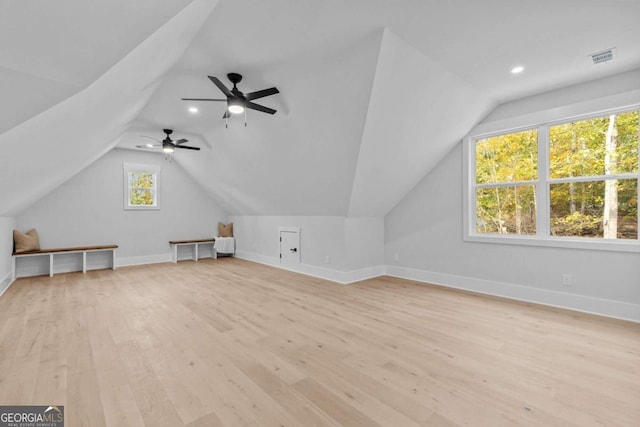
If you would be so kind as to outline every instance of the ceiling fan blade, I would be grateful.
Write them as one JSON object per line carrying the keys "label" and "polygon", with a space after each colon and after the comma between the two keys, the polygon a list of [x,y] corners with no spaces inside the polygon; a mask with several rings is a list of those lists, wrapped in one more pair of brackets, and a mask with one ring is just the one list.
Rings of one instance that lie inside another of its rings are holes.
{"label": "ceiling fan blade", "polygon": [[279,93],[279,91],[276,87],[272,87],[272,88],[262,90],[249,93],[245,95],[247,100],[252,100],[272,95]]}
{"label": "ceiling fan blade", "polygon": [[231,113],[227,110],[225,110],[225,112],[222,118],[225,119],[229,118],[231,115]]}
{"label": "ceiling fan blade", "polygon": [[233,96],[233,95],[229,89],[216,77],[212,76],[208,76],[208,77],[226,96]]}
{"label": "ceiling fan blade", "polygon": [[175,141],[174,140],[174,144],[182,144],[188,142],[188,140],[183,138],[184,139],[182,139]]}
{"label": "ceiling fan blade", "polygon": [[270,114],[275,114],[277,110],[273,109],[251,102],[247,102],[245,106],[247,108],[259,111]]}
{"label": "ceiling fan blade", "polygon": [[222,101],[226,102],[228,100],[226,99],[216,99],[198,98],[181,98],[182,100],[187,101]]}
{"label": "ceiling fan blade", "polygon": [[196,150],[200,150],[200,147],[196,147],[180,145],[176,145],[175,148],[184,149]]}
{"label": "ceiling fan blade", "polygon": [[151,146],[144,144],[146,145],[136,145],[136,148],[145,149],[152,149],[157,147],[161,147],[162,146],[158,144],[152,145]]}

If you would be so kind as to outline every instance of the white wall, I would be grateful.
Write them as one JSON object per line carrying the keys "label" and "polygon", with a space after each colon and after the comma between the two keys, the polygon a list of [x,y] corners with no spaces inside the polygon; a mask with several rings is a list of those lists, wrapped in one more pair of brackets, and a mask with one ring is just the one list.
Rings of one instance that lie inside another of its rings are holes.
{"label": "white wall", "polygon": [[11,217],[0,217],[0,296],[10,284],[12,280],[12,257],[11,255],[13,251],[13,234],[12,232],[15,227],[15,218]]}
{"label": "white wall", "polygon": [[[31,228],[37,228],[42,248],[108,244],[118,244],[117,265],[167,261],[171,258],[168,241],[209,237],[217,235],[217,221],[225,222],[228,215],[213,203],[206,193],[185,171],[179,164],[180,156],[198,154],[180,152],[176,153],[177,160],[168,163],[161,154],[118,149],[114,149],[81,172],[18,215],[16,219],[18,228],[24,231]],[[133,211],[123,209],[123,166],[124,162],[160,165],[160,210]]]}
{"label": "white wall", "polygon": [[346,218],[345,223],[345,244],[346,262],[345,269],[348,271],[384,265],[384,218]]}
{"label": "white wall", "polygon": [[[334,216],[232,216],[229,220],[234,222],[234,234],[236,238],[237,252],[252,253],[269,259],[279,264],[279,227],[301,227],[300,247],[301,263],[311,265],[341,270],[344,266],[344,217]],[[330,263],[325,261],[329,255]]]}
{"label": "white wall", "polygon": [[[637,253],[541,247],[468,242],[463,241],[463,177],[462,143],[459,143],[385,218],[385,257],[388,274],[526,300],[640,321],[640,258]],[[526,99],[512,105],[514,114],[523,117],[544,105],[555,107],[553,100],[566,94],[566,90]],[[590,85],[582,85],[582,101],[573,93],[572,102],[583,102],[592,93]],[[573,274],[573,286],[567,287],[560,284],[563,273]],[[492,116],[498,121],[509,117],[503,106]],[[618,88],[615,80],[608,79],[614,93]],[[629,91],[622,98],[633,95],[638,91]],[[592,86],[600,88],[602,82],[594,82]],[[628,83],[626,74],[620,82]]]}
{"label": "white wall", "polygon": [[348,218],[340,216],[231,216],[229,220],[234,222],[234,232],[237,246],[236,256],[280,267],[279,254],[279,227],[301,227],[300,243],[301,262],[300,266],[287,266],[286,268],[303,273],[321,277],[339,282],[346,283],[383,273],[384,223],[382,218]]}

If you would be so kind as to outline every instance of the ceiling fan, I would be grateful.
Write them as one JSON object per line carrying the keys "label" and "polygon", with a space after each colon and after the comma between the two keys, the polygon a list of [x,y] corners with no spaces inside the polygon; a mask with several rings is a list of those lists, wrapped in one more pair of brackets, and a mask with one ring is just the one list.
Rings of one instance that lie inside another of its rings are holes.
{"label": "ceiling fan", "polygon": [[136,145],[137,148],[146,149],[153,149],[158,147],[162,147],[162,151],[167,155],[171,155],[175,150],[176,148],[181,149],[200,150],[199,147],[181,145],[189,141],[185,138],[174,141],[169,137],[173,133],[173,129],[163,129],[163,131],[166,135],[165,139],[161,141],[157,141],[156,139],[146,136],[142,136],[142,137],[156,142],[156,144],[152,144]]}
{"label": "ceiling fan", "polygon": [[214,101],[227,102],[227,108],[222,119],[228,119],[233,114],[240,114],[246,111],[246,109],[250,109],[270,114],[275,114],[277,110],[254,103],[253,100],[280,93],[278,89],[274,87],[245,94],[238,89],[237,85],[242,79],[242,75],[235,73],[228,73],[226,77],[233,83],[233,87],[230,91],[217,77],[211,76],[207,76],[223,93],[227,97],[224,99],[193,98],[181,98],[185,101]]}

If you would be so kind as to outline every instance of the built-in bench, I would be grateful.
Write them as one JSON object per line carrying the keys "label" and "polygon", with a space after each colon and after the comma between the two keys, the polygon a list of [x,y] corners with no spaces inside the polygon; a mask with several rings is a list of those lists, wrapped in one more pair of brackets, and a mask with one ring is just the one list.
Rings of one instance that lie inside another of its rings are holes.
{"label": "built-in bench", "polygon": [[208,238],[206,239],[184,240],[178,240],[168,241],[172,249],[172,260],[174,263],[178,263],[178,247],[183,246],[193,246],[193,254],[192,259],[196,261],[200,259],[199,254],[199,245],[211,245],[212,247],[211,251],[212,255],[211,258],[217,258],[216,250],[214,246],[215,242],[215,238]]}
{"label": "built-in bench", "polygon": [[69,254],[81,254],[82,258],[82,272],[86,274],[88,263],[87,258],[87,254],[92,254],[102,252],[111,252],[111,269],[116,270],[115,257],[115,252],[118,247],[117,245],[102,245],[100,246],[72,247],[64,248],[42,249],[16,253],[13,253],[13,271],[16,277],[21,277],[31,275],[31,274],[20,275],[17,263],[17,260],[21,258],[32,257],[49,257],[49,264],[48,273],[51,278],[54,274],[54,255]]}

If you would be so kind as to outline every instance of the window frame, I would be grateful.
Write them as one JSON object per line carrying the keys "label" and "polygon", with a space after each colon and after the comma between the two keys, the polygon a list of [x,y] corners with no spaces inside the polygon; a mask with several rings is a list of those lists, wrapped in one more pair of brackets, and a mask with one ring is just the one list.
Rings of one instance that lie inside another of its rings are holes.
{"label": "window frame", "polygon": [[[568,114],[561,118],[550,119],[551,112],[547,111],[538,120],[518,126],[505,126],[509,120],[504,120],[484,129],[479,126],[463,140],[463,235],[465,241],[476,242],[554,247],[632,252],[640,252],[640,214],[637,219],[639,232],[637,239],[611,239],[587,237],[551,236],[551,210],[550,201],[551,185],[572,182],[588,182],[618,179],[637,179],[637,200],[640,200],[640,123],[639,128],[638,170],[634,173],[621,173],[610,175],[602,175],[575,177],[550,178],[549,149],[549,128],[553,126],[631,111],[639,111],[639,123],[640,121],[640,102],[620,107],[612,108],[572,115]],[[538,175],[536,180],[507,182],[491,184],[476,184],[476,141],[496,136],[526,131],[537,128],[538,136],[537,148]],[[509,187],[522,185],[534,185],[536,189],[536,235],[497,234],[481,233],[477,232],[476,189],[482,188]]]}
{"label": "window frame", "polygon": [[[124,185],[123,200],[123,204],[124,210],[160,210],[160,166],[155,165],[132,163],[123,163],[123,181]],[[129,172],[136,172],[151,173],[153,177],[153,184],[152,191],[154,198],[154,203],[151,205],[130,205],[130,192],[132,188],[129,185]]]}

